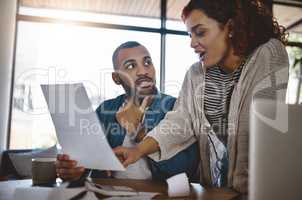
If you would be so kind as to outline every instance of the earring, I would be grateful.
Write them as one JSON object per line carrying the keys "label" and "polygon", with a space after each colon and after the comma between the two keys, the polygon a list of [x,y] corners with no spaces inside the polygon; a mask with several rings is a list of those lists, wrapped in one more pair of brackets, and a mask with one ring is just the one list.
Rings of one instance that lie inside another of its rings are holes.
{"label": "earring", "polygon": [[228,35],[229,38],[232,38],[233,36],[232,32],[231,34],[230,32]]}

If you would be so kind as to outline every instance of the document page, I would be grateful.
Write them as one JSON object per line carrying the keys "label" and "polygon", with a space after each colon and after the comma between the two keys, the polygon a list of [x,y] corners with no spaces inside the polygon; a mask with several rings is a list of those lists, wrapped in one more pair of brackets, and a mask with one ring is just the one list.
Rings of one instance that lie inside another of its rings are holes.
{"label": "document page", "polygon": [[70,158],[77,161],[79,166],[83,166],[87,168],[103,170],[124,171],[125,169],[113,152],[106,138],[99,120],[96,114],[93,110],[85,89],[82,83],[78,83],[74,84],[65,84],[45,85],[41,85],[42,91],[46,100],[55,128],[58,140],[62,148],[62,153],[68,154]]}

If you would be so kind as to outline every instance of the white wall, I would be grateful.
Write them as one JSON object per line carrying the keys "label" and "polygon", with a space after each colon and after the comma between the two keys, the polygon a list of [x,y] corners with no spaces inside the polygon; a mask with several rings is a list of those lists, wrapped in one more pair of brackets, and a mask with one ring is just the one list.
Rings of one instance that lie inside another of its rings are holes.
{"label": "white wall", "polygon": [[0,156],[2,151],[6,148],[7,142],[8,120],[10,100],[10,93],[12,74],[13,56],[14,48],[15,22],[17,6],[17,0],[0,0]]}

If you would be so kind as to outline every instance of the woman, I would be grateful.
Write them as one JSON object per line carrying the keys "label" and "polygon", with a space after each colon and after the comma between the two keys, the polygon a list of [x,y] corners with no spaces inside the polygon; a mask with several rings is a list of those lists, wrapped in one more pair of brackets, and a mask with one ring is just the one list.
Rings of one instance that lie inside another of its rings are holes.
{"label": "woman", "polygon": [[284,44],[286,40],[284,30],[272,17],[259,0],[191,0],[183,10],[183,19],[191,38],[191,46],[200,57],[200,62],[196,63],[188,70],[176,104],[174,108],[157,127],[150,131],[143,141],[135,148],[127,148],[119,147],[115,149],[116,154],[124,158],[123,164],[126,166],[136,161],[141,157],[147,155],[155,160],[165,160],[176,154],[196,141],[199,141],[201,163],[200,168],[200,182],[204,185],[217,187],[228,186],[242,193],[247,192],[248,174],[248,149],[249,127],[249,107],[253,97],[256,92],[267,98],[285,101],[284,93],[279,94],[279,89],[286,88],[287,82],[288,59]]}

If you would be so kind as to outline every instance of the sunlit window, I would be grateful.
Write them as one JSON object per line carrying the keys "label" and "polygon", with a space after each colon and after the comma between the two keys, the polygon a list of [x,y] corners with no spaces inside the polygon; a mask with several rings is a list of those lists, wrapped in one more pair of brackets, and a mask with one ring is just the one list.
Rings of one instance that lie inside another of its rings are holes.
{"label": "sunlit window", "polygon": [[[186,34],[186,28],[181,19],[182,9],[190,0],[167,0],[166,15],[166,22],[161,24],[161,0],[141,0],[137,1],[129,0],[97,0],[78,1],[68,0],[20,0],[18,19],[15,65],[15,75],[10,140],[10,149],[40,148],[49,147],[57,143],[56,133],[39,84],[77,83],[83,82],[94,109],[104,100],[115,97],[124,92],[121,87],[114,84],[111,77],[113,68],[111,59],[114,49],[123,42],[131,40],[138,41],[147,47],[151,54],[156,69],[157,83],[157,88],[164,88],[164,93],[177,97],[182,85],[186,72],[193,63],[197,62],[198,58],[190,47],[190,39]],[[301,65],[290,68],[288,99],[290,103],[302,103]],[[286,7],[274,5],[274,13],[282,25],[289,25],[298,19],[301,8],[291,8],[289,13]],[[291,67],[297,57],[301,59],[301,48],[288,47]],[[291,34],[290,41],[301,42],[301,26],[296,26],[292,31],[300,32],[300,35]],[[166,46],[165,52],[160,48]],[[165,61],[160,63],[161,58]]]}
{"label": "sunlit window", "polygon": [[[301,103],[302,103],[302,48],[296,47],[287,47],[287,51],[289,56],[290,66],[289,74],[288,95],[288,102],[292,104]],[[302,39],[301,34],[293,33],[291,33],[290,36],[289,41],[294,42],[302,42]]]}
{"label": "sunlit window", "polygon": [[35,148],[48,147],[56,143],[55,131],[40,88],[40,84],[68,83],[83,82],[87,90],[92,103],[95,109],[104,99],[113,98],[124,92],[120,87],[114,84],[111,78],[112,66],[111,59],[114,49],[123,42],[130,40],[135,40],[145,45],[149,50],[153,58],[157,73],[158,78],[159,74],[160,35],[153,33],[147,33],[131,31],[96,28],[83,27],[68,25],[43,23],[19,22],[17,44],[16,67],[14,95],[12,119],[11,132],[10,148],[14,149],[27,148]]}
{"label": "sunlit window", "polygon": [[166,93],[177,97],[182,85],[183,80],[187,70],[189,69],[191,65],[199,60],[197,56],[192,48],[190,48],[190,40],[189,36],[175,35],[167,35],[166,50],[166,62],[165,91]]}

